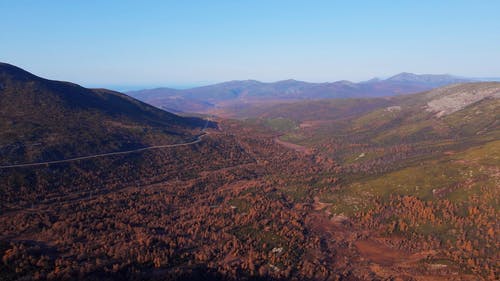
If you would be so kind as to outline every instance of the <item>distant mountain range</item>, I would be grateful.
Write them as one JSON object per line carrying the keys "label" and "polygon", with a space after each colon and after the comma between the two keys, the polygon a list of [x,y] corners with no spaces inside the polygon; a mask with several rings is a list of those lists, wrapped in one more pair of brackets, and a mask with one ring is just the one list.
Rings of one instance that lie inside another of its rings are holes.
{"label": "distant mountain range", "polygon": [[88,89],[72,83],[43,79],[10,64],[0,63],[0,165],[56,160],[93,154],[119,151],[138,148],[149,145],[175,143],[192,138],[206,122],[197,118],[184,118],[159,109],[120,93],[102,89]]}
{"label": "distant mountain range", "polygon": [[[169,88],[159,88],[127,92],[128,95],[160,108],[177,112],[194,112],[203,113],[223,107],[264,102],[283,102],[309,99],[340,98],[357,98],[390,96],[420,92],[438,87],[452,84],[479,81],[484,81],[481,79],[467,78],[448,75],[420,75],[409,73],[401,73],[386,79],[372,79],[367,81],[356,83],[344,80],[335,82],[319,83],[312,83],[294,80],[285,80],[271,83],[267,83],[253,80],[231,81],[212,85],[181,90]],[[484,79],[490,81],[495,78]]]}

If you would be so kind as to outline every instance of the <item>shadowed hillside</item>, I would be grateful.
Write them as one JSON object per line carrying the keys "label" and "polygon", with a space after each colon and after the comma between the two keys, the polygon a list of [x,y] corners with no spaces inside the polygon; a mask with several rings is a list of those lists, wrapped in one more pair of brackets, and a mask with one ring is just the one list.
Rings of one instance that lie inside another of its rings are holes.
{"label": "shadowed hillside", "polygon": [[0,69],[0,165],[53,160],[136,148],[156,144],[165,144],[181,142],[191,139],[206,122],[195,118],[184,118],[158,109],[117,92],[101,89],[87,89],[71,83],[47,80],[36,76],[14,66],[2,63]]}

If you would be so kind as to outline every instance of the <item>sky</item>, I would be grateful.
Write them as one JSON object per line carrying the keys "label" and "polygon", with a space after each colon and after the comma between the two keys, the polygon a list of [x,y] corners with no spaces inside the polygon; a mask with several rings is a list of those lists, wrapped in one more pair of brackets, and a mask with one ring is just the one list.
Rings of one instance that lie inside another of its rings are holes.
{"label": "sky", "polygon": [[14,64],[42,77],[73,82],[92,87],[107,87],[124,90],[145,87],[168,86],[180,88],[232,80],[256,79],[262,81],[293,79],[315,82],[343,80],[359,81],[377,77],[386,77],[401,72],[426,73],[445,73],[474,77],[500,77],[500,1],[461,0],[417,1],[313,1],[275,0],[185,1],[102,1],[96,0],[76,1],[0,0],[0,61]]}

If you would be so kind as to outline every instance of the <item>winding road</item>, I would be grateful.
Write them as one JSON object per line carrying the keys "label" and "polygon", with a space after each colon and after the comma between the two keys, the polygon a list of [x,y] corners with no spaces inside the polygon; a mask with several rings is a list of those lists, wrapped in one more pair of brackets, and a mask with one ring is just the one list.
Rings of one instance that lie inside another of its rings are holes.
{"label": "winding road", "polygon": [[209,121],[207,118],[205,126],[201,129],[201,134],[197,136],[193,141],[182,143],[163,145],[156,146],[152,146],[131,150],[98,154],[86,156],[71,158],[67,159],[50,161],[40,162],[21,164],[17,164],[0,166],[0,169],[16,168],[23,167],[29,167],[36,166],[53,164],[70,162],[103,157],[128,154],[141,152],[143,151],[156,149],[167,148],[192,145],[201,142],[204,136],[209,135],[206,131]]}

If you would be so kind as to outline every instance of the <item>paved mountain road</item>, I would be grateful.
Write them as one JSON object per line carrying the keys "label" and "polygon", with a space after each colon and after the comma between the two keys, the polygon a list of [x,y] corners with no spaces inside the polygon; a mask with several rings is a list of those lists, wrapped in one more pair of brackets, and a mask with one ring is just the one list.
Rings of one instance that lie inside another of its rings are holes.
{"label": "paved mountain road", "polygon": [[201,131],[202,133],[200,135],[196,136],[195,140],[183,143],[154,146],[151,146],[132,150],[97,154],[92,155],[59,160],[40,162],[21,164],[17,164],[0,166],[0,169],[27,167],[46,165],[53,164],[70,162],[103,157],[118,155],[122,155],[141,152],[143,151],[156,149],[167,148],[192,145],[201,142],[204,136],[209,135],[206,131],[209,121],[208,119],[206,123]]}

